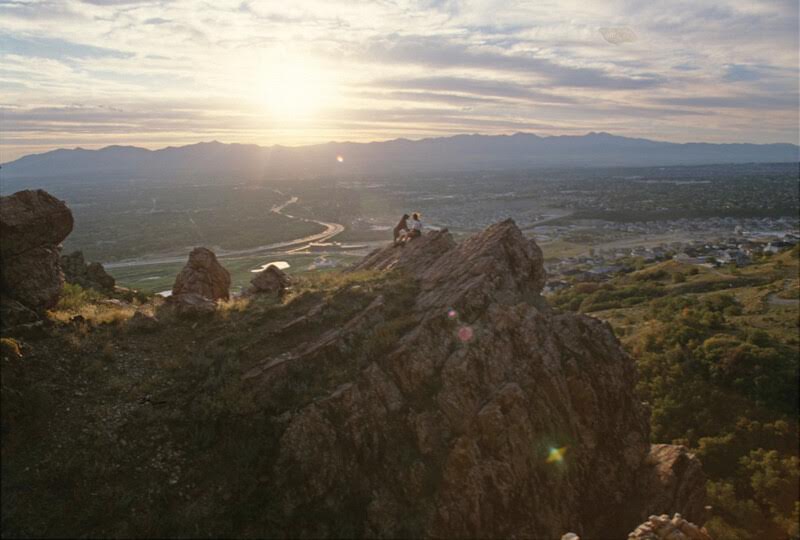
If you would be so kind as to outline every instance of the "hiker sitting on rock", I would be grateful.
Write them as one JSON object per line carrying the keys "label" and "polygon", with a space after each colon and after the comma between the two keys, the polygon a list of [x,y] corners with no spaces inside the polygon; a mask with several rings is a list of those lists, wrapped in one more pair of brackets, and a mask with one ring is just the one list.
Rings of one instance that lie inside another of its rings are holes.
{"label": "hiker sitting on rock", "polygon": [[402,218],[393,230],[394,236],[394,244],[397,245],[399,239],[402,243],[403,237],[403,232],[407,233],[409,230],[408,224],[407,222],[409,218],[409,214],[403,214]]}
{"label": "hiker sitting on rock", "polygon": [[421,224],[419,213],[416,212],[412,214],[410,225],[410,229],[405,236],[404,241],[409,241],[422,235],[422,230],[422,222]]}

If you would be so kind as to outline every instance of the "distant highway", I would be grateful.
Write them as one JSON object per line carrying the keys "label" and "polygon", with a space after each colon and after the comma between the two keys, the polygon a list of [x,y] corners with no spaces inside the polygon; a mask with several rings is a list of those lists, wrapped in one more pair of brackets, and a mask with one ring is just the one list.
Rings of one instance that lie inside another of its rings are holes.
{"label": "distant highway", "polygon": [[[251,255],[284,249],[299,245],[314,242],[325,242],[344,231],[344,225],[293,216],[282,211],[287,207],[299,201],[298,197],[293,197],[280,204],[273,206],[270,211],[284,216],[288,218],[317,224],[326,228],[323,232],[287,241],[274,243],[247,249],[235,250],[216,250],[216,256],[221,259],[245,255]],[[123,261],[104,263],[104,267],[108,269],[151,265],[160,264],[180,263],[187,261],[188,253],[178,256],[170,256],[147,258],[141,258]]]}

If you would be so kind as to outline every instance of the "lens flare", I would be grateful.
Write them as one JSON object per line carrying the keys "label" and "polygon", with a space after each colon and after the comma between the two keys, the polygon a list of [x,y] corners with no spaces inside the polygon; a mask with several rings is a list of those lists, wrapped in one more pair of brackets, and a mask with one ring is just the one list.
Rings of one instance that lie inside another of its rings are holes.
{"label": "lens flare", "polygon": [[450,309],[449,311],[448,309],[447,315],[449,319],[453,319],[457,318],[457,313],[454,309]]}
{"label": "lens flare", "polygon": [[565,447],[558,448],[550,447],[549,452],[546,462],[549,463],[561,463],[567,450],[566,445]]}
{"label": "lens flare", "polygon": [[462,326],[458,331],[458,336],[461,341],[465,343],[469,342],[473,339],[474,333],[471,327],[467,326]]}
{"label": "lens flare", "polygon": [[339,155],[336,158],[337,162],[342,163],[344,162],[344,160],[343,156]]}

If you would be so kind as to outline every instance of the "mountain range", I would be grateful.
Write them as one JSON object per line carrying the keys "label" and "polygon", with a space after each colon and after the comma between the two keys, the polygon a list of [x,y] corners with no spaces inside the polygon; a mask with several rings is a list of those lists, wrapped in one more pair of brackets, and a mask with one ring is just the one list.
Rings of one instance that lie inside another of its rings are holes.
{"label": "mountain range", "polygon": [[581,136],[541,136],[525,133],[510,135],[465,135],[417,140],[400,139],[367,143],[337,142],[297,147],[226,144],[216,141],[152,150],[131,146],[109,146],[98,150],[60,149],[40,154],[28,155],[2,165],[2,179],[103,176],[138,178],[174,176],[243,175],[268,179],[356,173],[367,174],[393,174],[435,172],[455,172],[542,167],[653,166],[771,162],[798,162],[800,147],[793,144],[751,144],[671,143],[592,132]]}

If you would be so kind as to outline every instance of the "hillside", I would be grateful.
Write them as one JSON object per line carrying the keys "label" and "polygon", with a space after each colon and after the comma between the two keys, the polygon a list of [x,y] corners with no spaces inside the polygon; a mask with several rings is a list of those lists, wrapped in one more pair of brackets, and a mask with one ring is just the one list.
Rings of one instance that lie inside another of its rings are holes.
{"label": "hillside", "polygon": [[635,366],[605,323],[585,316],[555,311],[539,296],[545,279],[541,250],[508,219],[457,244],[446,231],[430,233],[406,246],[381,248],[345,273],[300,276],[284,296],[260,295],[220,303],[210,315],[187,319],[161,300],[114,300],[70,286],[43,322],[3,329],[3,533],[18,536],[78,536],[501,537],[514,536],[555,538],[570,530],[587,539],[625,536],[650,514],[679,512],[697,523],[705,520],[703,476],[699,462],[681,446],[650,445],[647,411],[635,393]]}
{"label": "hillside", "polygon": [[640,378],[637,391],[651,406],[652,441],[686,445],[698,454],[709,477],[708,492],[713,516],[706,525],[715,537],[732,539],[759,538],[790,539],[798,536],[800,462],[798,458],[798,359],[800,351],[800,293],[798,287],[798,248],[761,259],[746,267],[708,268],[674,261],[658,262],[602,283],[578,283],[550,298],[553,304],[584,312],[609,322],[627,350],[636,360]]}
{"label": "hillside", "polygon": [[7,181],[20,178],[76,177],[143,178],[151,177],[166,178],[250,176],[260,179],[276,179],[312,175],[363,174],[394,174],[451,171],[475,171],[550,166],[652,166],[766,162],[798,162],[800,149],[794,144],[724,144],[692,143],[680,144],[630,138],[592,132],[582,136],[540,136],[523,133],[506,136],[463,135],[414,141],[403,139],[369,143],[336,142],[299,147],[223,144],[217,141],[152,150],[128,146],[110,146],[99,150],[63,149],[24,157],[2,165],[2,178]]}

